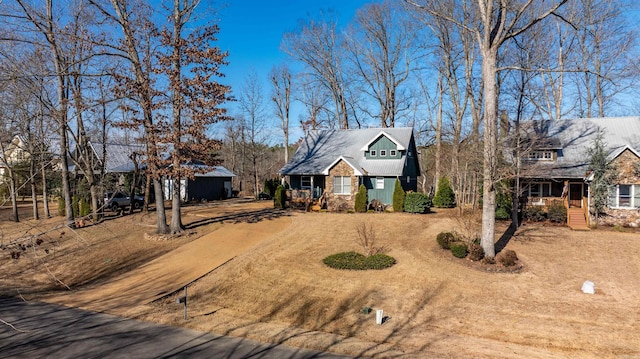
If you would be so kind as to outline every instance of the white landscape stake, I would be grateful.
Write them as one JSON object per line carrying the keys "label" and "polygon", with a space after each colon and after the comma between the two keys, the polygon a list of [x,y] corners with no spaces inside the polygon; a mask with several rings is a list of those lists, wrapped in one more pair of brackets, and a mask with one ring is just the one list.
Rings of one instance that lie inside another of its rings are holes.
{"label": "white landscape stake", "polygon": [[376,309],[376,324],[380,325],[383,324],[383,311],[382,309],[378,309],[377,311]]}
{"label": "white landscape stake", "polygon": [[595,284],[591,281],[588,280],[583,283],[582,288],[581,288],[583,293],[588,294],[595,294]]}

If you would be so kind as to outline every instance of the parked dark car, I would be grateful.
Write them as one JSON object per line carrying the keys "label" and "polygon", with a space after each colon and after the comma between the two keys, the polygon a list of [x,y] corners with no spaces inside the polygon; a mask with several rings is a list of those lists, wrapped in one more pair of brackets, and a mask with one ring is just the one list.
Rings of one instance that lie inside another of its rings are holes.
{"label": "parked dark car", "polygon": [[[127,207],[131,206],[131,201],[130,197],[127,193],[121,192],[107,192],[104,199],[105,207],[113,211],[118,211]],[[140,196],[134,196],[133,201],[133,209],[140,209],[144,204],[144,197]]]}

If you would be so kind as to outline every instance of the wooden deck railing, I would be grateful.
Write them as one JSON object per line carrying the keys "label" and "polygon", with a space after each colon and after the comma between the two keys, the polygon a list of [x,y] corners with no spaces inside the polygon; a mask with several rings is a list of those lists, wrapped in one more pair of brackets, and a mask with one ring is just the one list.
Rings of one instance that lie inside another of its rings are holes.
{"label": "wooden deck railing", "polygon": [[584,197],[583,196],[582,203],[582,207],[584,211],[585,218],[586,224],[589,228],[590,226],[589,210],[588,205],[588,198]]}

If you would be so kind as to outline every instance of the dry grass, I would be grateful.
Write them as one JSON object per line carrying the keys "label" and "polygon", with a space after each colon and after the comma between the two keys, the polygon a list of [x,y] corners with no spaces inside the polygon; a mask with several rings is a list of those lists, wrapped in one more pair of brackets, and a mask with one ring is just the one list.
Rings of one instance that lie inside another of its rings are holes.
{"label": "dry grass", "polygon": [[[527,357],[574,357],[591,358],[636,356],[640,356],[639,321],[640,291],[637,286],[640,270],[637,259],[640,247],[637,235],[606,232],[575,232],[559,227],[523,227],[506,247],[515,250],[525,264],[525,269],[518,274],[482,272],[465,266],[437,247],[435,236],[440,231],[453,229],[460,224],[441,211],[439,215],[373,214],[298,214],[287,234],[263,243],[196,284],[190,291],[192,319],[183,324],[178,308],[169,301],[153,308],[145,317],[156,321],[262,340],[359,355],[387,357],[402,356],[514,358]],[[339,271],[325,267],[320,260],[333,253],[361,249],[354,240],[356,223],[376,215],[376,238],[399,263],[384,271]],[[360,314],[363,306],[383,309],[390,318],[383,326],[375,326],[373,315]],[[593,297],[580,292],[581,283],[587,279],[595,281],[598,291]]]}
{"label": "dry grass", "polygon": [[[269,342],[282,343],[356,355],[387,357],[573,358],[631,358],[640,356],[640,289],[638,285],[640,242],[637,234],[600,231],[574,232],[562,227],[523,226],[505,248],[516,250],[525,267],[520,273],[488,273],[466,266],[438,247],[434,237],[441,231],[475,231],[466,220],[463,225],[455,219],[455,210],[439,210],[438,214],[420,215],[384,213],[349,214],[295,213],[291,228],[282,235],[269,238],[189,287],[189,320],[183,323],[181,308],[170,298],[163,302],[139,307],[135,313],[139,318],[231,335],[245,336]],[[127,260],[135,258],[138,263],[180,244],[176,242],[158,242],[137,251],[135,242],[143,228],[122,218],[115,227],[105,223],[105,240],[96,239],[85,249],[81,241],[68,238],[70,251],[50,266],[62,276],[66,270],[102,273],[81,276],[73,281],[77,285],[103,280],[112,271],[119,272],[128,270]],[[338,252],[363,250],[356,241],[358,222],[374,223],[376,242],[397,260],[397,264],[383,271],[340,271],[323,266],[322,258]],[[374,325],[374,314],[364,315],[360,310],[365,306],[382,309],[389,318],[384,325]],[[581,294],[581,284],[588,279],[596,282],[596,295]],[[6,282],[8,273],[20,275],[3,257],[2,280]],[[104,265],[106,253],[120,264]]]}

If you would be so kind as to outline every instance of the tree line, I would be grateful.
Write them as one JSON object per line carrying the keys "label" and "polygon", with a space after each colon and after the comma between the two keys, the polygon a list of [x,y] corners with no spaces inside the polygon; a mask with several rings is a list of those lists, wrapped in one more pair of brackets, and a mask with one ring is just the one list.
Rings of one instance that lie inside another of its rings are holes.
{"label": "tree line", "polygon": [[[227,53],[214,44],[218,27],[212,20],[210,4],[195,0],[175,0],[157,9],[144,0],[77,0],[69,2],[12,0],[0,3],[0,15],[3,22],[0,83],[3,134],[19,133],[41,134],[56,131],[61,154],[71,153],[68,143],[73,143],[76,155],[69,158],[81,173],[90,191],[93,214],[97,216],[99,188],[105,174],[95,174],[86,144],[89,139],[107,140],[131,131],[146,144],[146,199],[155,190],[158,232],[181,232],[179,195],[174,195],[172,223],[166,223],[160,178],[180,178],[193,175],[192,170],[179,165],[205,153],[209,164],[222,162],[238,176],[233,186],[257,196],[264,181],[277,176],[277,170],[288,160],[297,140],[290,134],[323,128],[346,129],[369,127],[413,126],[416,130],[423,170],[421,189],[425,192],[434,191],[440,178],[448,177],[460,205],[477,206],[482,196],[484,248],[492,236],[496,183],[514,173],[499,162],[502,140],[511,124],[534,119],[623,115],[635,112],[633,83],[638,76],[636,29],[629,14],[634,2],[606,0],[559,0],[544,2],[525,0],[391,0],[366,3],[346,25],[329,9],[300,20],[297,28],[282,35],[281,49],[289,60],[274,67],[265,79],[250,71],[239,90],[220,84]],[[71,201],[67,156],[60,156],[60,185],[69,217]],[[238,104],[236,113],[227,113],[225,104],[232,99]],[[215,140],[206,135],[213,124],[220,122]],[[35,174],[44,162],[42,158],[31,170]],[[303,109],[292,119],[294,105]],[[280,133],[276,142],[267,134]]]}

